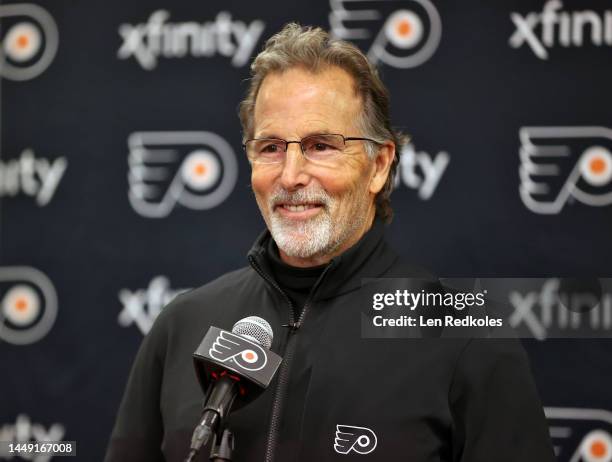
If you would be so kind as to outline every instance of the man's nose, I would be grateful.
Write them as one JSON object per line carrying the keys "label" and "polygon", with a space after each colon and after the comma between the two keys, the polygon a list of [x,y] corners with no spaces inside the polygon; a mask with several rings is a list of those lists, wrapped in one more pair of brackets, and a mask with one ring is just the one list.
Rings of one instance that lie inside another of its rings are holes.
{"label": "man's nose", "polygon": [[309,180],[309,176],[306,171],[307,161],[302,153],[300,145],[297,143],[291,143],[287,145],[287,150],[281,176],[281,186],[287,190],[294,190],[307,185]]}

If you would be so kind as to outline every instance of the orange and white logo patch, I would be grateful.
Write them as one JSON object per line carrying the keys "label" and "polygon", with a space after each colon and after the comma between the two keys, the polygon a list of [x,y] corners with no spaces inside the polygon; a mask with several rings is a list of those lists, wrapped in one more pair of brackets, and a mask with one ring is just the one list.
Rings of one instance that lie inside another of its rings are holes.
{"label": "orange and white logo patch", "polygon": [[361,455],[365,455],[374,451],[377,445],[377,436],[370,428],[347,425],[337,425],[334,442],[334,449],[337,453],[345,455],[354,452]]}
{"label": "orange and white logo patch", "polygon": [[29,267],[0,267],[0,339],[12,344],[21,345],[34,343],[44,337],[49,331],[53,325],[57,316],[57,297],[55,289],[49,279],[37,269]]}
{"label": "orange and white logo patch", "polygon": [[331,11],[329,15],[329,20],[332,34],[339,38],[353,41],[364,48],[370,61],[375,64],[380,62],[390,66],[403,69],[416,67],[427,61],[435,52],[441,40],[442,27],[439,13],[430,0],[405,0],[397,2],[369,0],[330,0]]}
{"label": "orange and white logo patch", "polygon": [[57,26],[51,15],[40,6],[32,4],[9,4],[0,6],[0,43],[2,50],[0,57],[0,76],[13,80],[29,80],[39,75],[50,65],[56,54],[59,40]]}
{"label": "orange and white logo patch", "polygon": [[267,363],[267,356],[263,348],[253,342],[249,341],[243,337],[226,331],[221,332],[208,352],[211,357],[221,362],[229,362],[235,364],[239,367],[248,371],[257,371],[263,369]]}
{"label": "orange and white logo patch", "polygon": [[596,126],[582,127],[522,127],[519,135],[521,143],[519,154],[520,161],[519,174],[520,179],[519,194],[525,205],[533,212],[543,214],[559,214],[570,198],[583,204],[596,207],[612,205],[612,129]]}

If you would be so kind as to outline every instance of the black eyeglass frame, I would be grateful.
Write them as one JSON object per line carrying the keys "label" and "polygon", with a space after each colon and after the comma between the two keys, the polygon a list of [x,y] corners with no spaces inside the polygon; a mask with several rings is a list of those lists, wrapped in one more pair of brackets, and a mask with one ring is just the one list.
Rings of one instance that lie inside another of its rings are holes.
{"label": "black eyeglass frame", "polygon": [[243,149],[248,157],[247,147],[247,143],[254,141],[275,140],[284,142],[285,144],[284,152],[286,153],[288,149],[288,145],[294,143],[299,144],[302,155],[306,156],[302,142],[306,139],[313,137],[322,136],[340,136],[343,140],[344,147],[346,147],[346,141],[368,141],[379,145],[384,144],[377,141],[369,138],[361,137],[345,137],[344,135],[336,133],[321,133],[307,136],[298,141],[289,141],[279,138],[254,138],[246,140],[242,145]]}

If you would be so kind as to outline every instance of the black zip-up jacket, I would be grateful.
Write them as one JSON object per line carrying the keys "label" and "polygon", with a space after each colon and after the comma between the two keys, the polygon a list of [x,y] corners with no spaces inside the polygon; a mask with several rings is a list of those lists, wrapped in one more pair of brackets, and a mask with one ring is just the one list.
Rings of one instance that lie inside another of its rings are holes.
{"label": "black zip-up jacket", "polygon": [[[361,337],[362,278],[383,277],[430,278],[423,270],[403,264],[383,240],[383,225],[377,221],[359,243],[329,263],[313,287],[304,307],[293,307],[290,299],[272,276],[267,255],[269,232],[262,233],[249,253],[250,266],[225,275],[172,301],[161,313],[137,353],[107,451],[105,462],[182,462],[188,451],[190,438],[201,412],[203,395],[194,372],[192,354],[211,325],[230,330],[236,321],[253,314],[270,322],[274,332],[273,350],[285,359],[271,386],[255,401],[231,415],[229,425],[236,437],[235,461],[317,462],[346,460],[436,462],[548,462],[554,460],[546,423],[524,350],[516,340],[466,339],[369,339]],[[352,441],[363,429],[351,436],[351,426],[369,429],[369,440]],[[208,460],[209,450],[205,447],[197,460]]]}

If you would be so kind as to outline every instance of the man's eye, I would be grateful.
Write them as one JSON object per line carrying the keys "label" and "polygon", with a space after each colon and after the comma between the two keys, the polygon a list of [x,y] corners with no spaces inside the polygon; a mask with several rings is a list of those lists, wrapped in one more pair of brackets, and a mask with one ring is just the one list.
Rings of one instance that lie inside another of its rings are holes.
{"label": "man's eye", "polygon": [[329,150],[333,149],[333,147],[324,143],[316,143],[315,145],[314,143],[313,149],[317,151],[322,151]]}
{"label": "man's eye", "polygon": [[270,144],[262,146],[261,151],[263,153],[276,153],[280,151],[280,147],[276,144]]}

